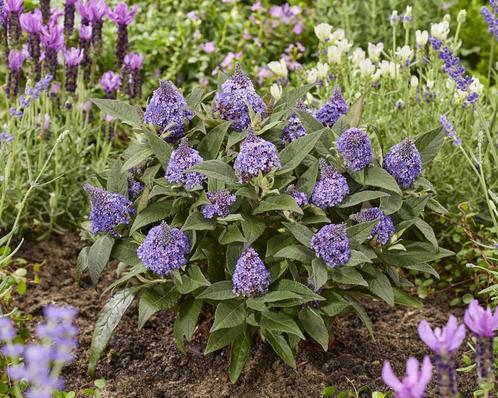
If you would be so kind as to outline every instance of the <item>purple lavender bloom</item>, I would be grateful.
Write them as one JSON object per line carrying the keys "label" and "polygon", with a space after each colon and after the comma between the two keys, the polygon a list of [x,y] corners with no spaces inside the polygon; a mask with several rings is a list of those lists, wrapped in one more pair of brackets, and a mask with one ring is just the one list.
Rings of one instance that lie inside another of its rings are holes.
{"label": "purple lavender bloom", "polygon": [[494,36],[497,41],[498,39],[498,19],[495,14],[495,13],[491,12],[486,6],[482,6],[481,9],[481,13],[484,17],[485,21],[488,25],[488,31]]}
{"label": "purple lavender bloom", "polygon": [[178,148],[172,152],[166,171],[166,180],[172,183],[176,183],[184,185],[188,189],[192,189],[197,186],[202,184],[205,179],[204,175],[198,172],[188,172],[187,170],[202,162],[203,160],[198,151],[189,147],[187,138],[183,138]]}
{"label": "purple lavender bloom", "polygon": [[215,106],[222,119],[232,121],[232,130],[240,132],[249,127],[251,123],[248,106],[249,105],[255,113],[263,117],[266,112],[266,105],[259,95],[255,91],[253,84],[250,79],[242,70],[239,63],[237,65],[234,74],[221,85],[221,91],[216,94],[215,99]]}
{"label": "purple lavender bloom", "polygon": [[6,21],[7,27],[8,43],[10,47],[15,47],[18,43],[20,39],[21,35],[20,16],[23,10],[23,0],[6,0],[4,4],[3,10],[5,14]]}
{"label": "purple lavender bloom", "polygon": [[186,127],[195,114],[188,108],[188,107],[185,99],[173,83],[169,81],[161,81],[159,88],[154,91],[153,96],[146,109],[144,116],[144,122],[160,126],[164,132],[168,131],[170,134],[166,137],[166,141],[172,143],[176,142],[185,135]]}
{"label": "purple lavender bloom", "polygon": [[163,222],[161,225],[151,228],[142,244],[138,247],[137,254],[147,268],[156,274],[161,275],[167,275],[173,270],[178,269],[187,264],[190,245],[187,237],[184,232],[176,228],[171,227],[167,224]]}
{"label": "purple lavender bloom", "polygon": [[77,10],[81,18],[81,22],[83,26],[89,26],[91,23],[93,16],[90,1],[86,2],[82,0],[78,0],[75,4]]}
{"label": "purple lavender bloom", "polygon": [[44,63],[45,73],[56,76],[57,67],[58,63],[57,56],[59,51],[63,48],[64,42],[63,33],[62,28],[60,28],[56,25],[47,25],[42,27],[41,42],[43,46],[44,52]]}
{"label": "purple lavender bloom", "polygon": [[323,159],[320,159],[320,178],[316,183],[313,191],[311,200],[313,204],[323,209],[333,207],[342,202],[349,193],[349,187],[346,178],[338,172]]}
{"label": "purple lavender bloom", "polygon": [[428,40],[434,50],[440,50],[441,46],[442,46],[442,42],[441,40],[431,36]]}
{"label": "purple lavender bloom", "polygon": [[401,381],[394,373],[389,361],[385,361],[382,372],[382,377],[385,384],[394,390],[394,398],[425,398],[425,391],[432,378],[432,365],[428,356],[425,356],[421,367],[416,359],[412,357],[408,359],[406,366],[406,374]]}
{"label": "purple lavender bloom", "polygon": [[41,33],[42,27],[43,25],[41,11],[38,9],[36,9],[32,12],[24,13],[20,15],[20,23],[22,28],[26,33],[31,34],[37,34]]}
{"label": "purple lavender bloom", "polygon": [[82,61],[84,57],[83,49],[74,48],[64,49],[64,55],[66,70],[66,74],[65,87],[67,92],[71,93],[75,93],[76,89],[76,84],[78,72],[78,66]]}
{"label": "purple lavender bloom", "polygon": [[100,54],[102,49],[102,31],[104,19],[110,9],[104,0],[89,0],[89,7],[91,16],[92,36],[92,40],[93,48],[96,54]]}
{"label": "purple lavender bloom", "polygon": [[[289,114],[287,121],[287,126],[284,128],[281,139],[283,143],[291,142],[305,135],[306,134],[306,130],[303,125],[301,121],[296,113]],[[308,112],[308,110],[304,103],[300,102],[297,106],[298,109]]]}
{"label": "purple lavender bloom", "polygon": [[17,50],[11,49],[8,56],[8,65],[9,69],[8,78],[7,84],[5,90],[8,98],[16,98],[18,94],[22,70],[24,59],[24,55],[22,50]]}
{"label": "purple lavender bloom", "polygon": [[395,234],[396,230],[392,219],[389,215],[385,215],[383,211],[376,207],[371,208],[363,209],[359,212],[350,216],[353,221],[360,223],[376,220],[378,221],[372,230],[370,236],[367,238],[370,240],[375,239],[378,243],[382,245],[386,245],[390,241],[391,237]]}
{"label": "purple lavender bloom", "polygon": [[92,63],[91,56],[90,57],[91,50],[91,46],[92,30],[91,26],[87,25],[83,25],[80,29],[79,36],[79,44],[78,42],[79,49],[81,49],[83,53],[83,59],[80,66],[83,71],[83,79],[86,86],[90,83]]}
{"label": "purple lavender bloom", "polygon": [[230,213],[230,206],[235,203],[236,199],[235,195],[230,193],[230,191],[226,190],[222,190],[218,191],[212,192],[207,192],[207,198],[211,203],[202,206],[201,211],[205,219],[211,219],[215,217],[227,217]]}
{"label": "purple lavender bloom", "polygon": [[298,206],[303,207],[309,204],[308,199],[306,193],[298,191],[294,186],[295,185],[289,185],[286,191],[288,193],[293,197],[296,202]]}
{"label": "purple lavender bloom", "polygon": [[39,9],[35,9],[33,13],[23,13],[20,17],[20,24],[22,28],[28,35],[28,52],[32,62],[33,74],[34,80],[39,80],[41,75],[41,69],[40,58],[41,54],[40,43],[40,37],[42,29],[42,15]]}
{"label": "purple lavender bloom", "polygon": [[460,60],[457,56],[456,57],[448,47],[444,47],[439,53],[439,57],[444,63],[444,70],[455,82],[458,88],[463,91],[467,91],[469,87],[473,80],[471,77],[466,74],[465,68],[461,65]]}
{"label": "purple lavender bloom", "polygon": [[123,66],[122,71],[122,79],[123,83],[127,85],[127,89],[130,99],[136,98],[141,96],[142,92],[142,79],[141,72],[143,65],[143,56],[138,53],[128,53],[124,58]]}
{"label": "purple lavender bloom", "polygon": [[109,192],[101,188],[94,187],[89,184],[85,184],[84,189],[87,193],[90,199],[92,206],[90,215],[90,219],[92,223],[92,231],[94,235],[101,233],[108,233],[114,236],[118,235],[115,230],[120,224],[128,225],[131,221],[131,217],[135,214],[135,210],[131,201],[130,201],[122,195],[117,193]]}
{"label": "purple lavender bloom", "polygon": [[371,165],[373,157],[371,143],[368,135],[365,130],[358,128],[350,128],[339,136],[336,142],[338,151],[342,157],[347,168],[354,172],[361,170]]}
{"label": "purple lavender bloom", "polygon": [[409,139],[406,139],[395,145],[389,150],[384,159],[384,169],[395,178],[400,187],[404,189],[410,188],[414,182],[420,175],[422,171],[422,160],[420,154],[413,141]]}
{"label": "purple lavender bloom", "polygon": [[121,67],[123,63],[124,57],[128,49],[128,25],[131,24],[138,10],[137,4],[130,8],[124,3],[120,1],[116,6],[114,10],[108,10],[108,16],[111,21],[117,25],[118,29],[118,37],[116,49],[116,55],[117,59],[118,67]]}
{"label": "purple lavender bloom", "polygon": [[43,18],[43,22],[44,24],[48,24],[50,20],[51,14],[51,9],[50,0],[40,0],[40,8]]}
{"label": "purple lavender bloom", "polygon": [[23,64],[24,60],[24,55],[22,50],[16,50],[12,49],[9,53],[8,63],[9,69],[12,72],[20,72],[22,69]]}
{"label": "purple lavender bloom", "polygon": [[237,296],[253,296],[259,294],[267,293],[270,282],[270,274],[256,251],[252,247],[248,247],[240,256],[236,264],[234,273],[232,277],[233,291]]}
{"label": "purple lavender bloom", "polygon": [[281,167],[281,165],[277,149],[274,144],[255,135],[251,129],[248,134],[247,138],[240,144],[240,151],[234,163],[234,168],[239,178],[239,182],[243,183],[248,181],[253,177],[257,176],[259,172],[266,173]]}
{"label": "purple lavender bloom", "polygon": [[16,332],[12,320],[6,316],[0,316],[0,340],[5,341],[3,342],[8,342],[13,339],[16,335]]}
{"label": "purple lavender bloom", "polygon": [[12,142],[14,139],[14,135],[10,134],[9,135],[6,131],[2,131],[0,134],[0,148],[3,142],[3,144],[8,144]]}
{"label": "purple lavender bloom", "polygon": [[128,179],[128,196],[130,200],[134,200],[144,188],[144,186],[140,181],[136,180],[133,176],[129,176]]}
{"label": "purple lavender bloom", "polygon": [[349,107],[343,98],[342,93],[339,87],[336,87],[332,95],[328,100],[326,104],[316,112],[315,117],[318,120],[324,125],[328,127],[332,127],[342,115],[346,115],[349,111]]}
{"label": "purple lavender bloom", "polygon": [[103,74],[99,82],[104,90],[108,99],[116,99],[116,93],[121,84],[121,79],[120,75],[112,71],[108,71]]}
{"label": "purple lavender bloom", "polygon": [[64,10],[64,34],[66,38],[69,38],[72,34],[74,29],[75,11],[75,5],[77,1],[78,0],[67,0],[65,1]]}
{"label": "purple lavender bloom", "polygon": [[452,124],[447,118],[446,116],[442,115],[441,115],[439,119],[440,122],[443,128],[446,132],[449,138],[451,139],[454,146],[458,146],[461,145],[461,140],[457,135],[455,130]]}
{"label": "purple lavender bloom", "polygon": [[351,255],[351,251],[347,234],[347,229],[345,224],[330,224],[321,228],[311,239],[311,246],[317,257],[321,258],[325,261],[327,265],[333,268],[344,265],[348,262]]}
{"label": "purple lavender bloom", "polygon": [[25,347],[21,344],[8,344],[3,347],[0,351],[4,356],[12,358],[18,358],[23,354]]}

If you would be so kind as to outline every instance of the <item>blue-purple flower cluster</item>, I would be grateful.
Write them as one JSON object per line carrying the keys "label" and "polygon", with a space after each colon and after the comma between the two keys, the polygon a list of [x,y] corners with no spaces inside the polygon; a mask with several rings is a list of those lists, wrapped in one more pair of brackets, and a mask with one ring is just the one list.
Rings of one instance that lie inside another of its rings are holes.
{"label": "blue-purple flower cluster", "polygon": [[386,245],[390,241],[391,237],[395,234],[396,230],[392,219],[389,215],[385,215],[383,211],[375,206],[371,208],[363,209],[359,212],[350,216],[351,219],[356,222],[359,223],[367,222],[377,220],[377,222],[371,232],[368,239],[370,240],[375,239],[375,241],[382,245]]}
{"label": "blue-purple flower cluster", "polygon": [[191,189],[202,184],[205,179],[204,175],[198,172],[187,172],[187,170],[203,161],[203,159],[197,150],[189,147],[187,138],[183,138],[178,148],[172,152],[166,171],[166,179],[170,182],[184,185],[187,189]]}
{"label": "blue-purple flower cluster", "polygon": [[490,0],[490,4],[493,9],[491,12],[487,6],[481,6],[481,13],[485,20],[488,25],[488,31],[494,36],[497,41],[498,39],[498,20],[497,16],[498,12],[498,2],[495,0]]}
{"label": "blue-purple flower cluster", "polygon": [[248,247],[241,255],[236,264],[235,270],[232,278],[233,286],[233,292],[239,296],[252,296],[258,294],[262,294],[267,292],[270,282],[270,274],[263,262],[253,248]]}
{"label": "blue-purple flower cluster", "polygon": [[334,268],[346,264],[349,260],[351,255],[351,251],[347,234],[347,229],[345,224],[330,224],[323,227],[312,237],[311,242],[312,249],[315,251],[316,256],[321,258],[325,261],[327,265]]}
{"label": "blue-purple flower cluster", "polygon": [[[289,115],[287,122],[287,126],[284,128],[281,139],[283,143],[291,142],[305,135],[306,134],[306,130],[303,125],[299,117],[295,112]],[[308,112],[308,111],[304,103],[300,102],[297,106],[297,108],[302,110]]]}
{"label": "blue-purple flower cluster", "polygon": [[451,139],[454,146],[457,146],[461,145],[462,141],[458,136],[452,124],[446,116],[442,115],[441,115],[439,119],[440,122],[443,128],[446,132],[448,137]]}
{"label": "blue-purple flower cluster", "polygon": [[131,221],[132,216],[135,215],[135,210],[131,201],[123,195],[117,193],[109,192],[101,188],[95,187],[89,184],[85,184],[84,189],[87,193],[91,202],[91,207],[90,218],[92,225],[92,230],[93,234],[104,233],[108,233],[113,236],[117,236],[116,228],[120,225],[128,225]]}
{"label": "blue-purple flower cluster", "polygon": [[10,113],[12,116],[20,118],[25,110],[29,107],[32,101],[37,101],[41,94],[47,91],[53,78],[52,75],[48,75],[36,82],[35,87],[26,87],[25,91],[25,95],[21,95],[20,100],[21,107],[18,109],[14,107],[10,109]]}
{"label": "blue-purple flower cluster", "polygon": [[342,115],[347,115],[349,108],[342,95],[342,93],[339,87],[336,87],[332,95],[328,100],[326,104],[315,113],[315,118],[318,120],[324,125],[328,127],[332,127]]}
{"label": "blue-purple flower cluster", "polygon": [[253,84],[250,79],[242,70],[238,63],[234,74],[221,85],[221,92],[217,93],[215,97],[215,106],[222,119],[232,122],[232,130],[240,132],[250,126],[250,118],[248,106],[250,106],[255,113],[263,117],[266,112],[266,105],[259,95],[255,91]]}
{"label": "blue-purple flower cluster", "polygon": [[323,159],[320,159],[320,179],[316,182],[311,199],[313,204],[323,209],[333,207],[342,202],[349,193],[349,187],[346,178],[338,172]]}
{"label": "blue-purple flower cluster", "polygon": [[211,203],[202,206],[201,211],[205,219],[211,219],[214,217],[227,217],[230,213],[230,206],[236,202],[236,196],[227,190],[221,190],[219,191],[211,192],[207,192],[207,198]]}
{"label": "blue-purple flower cluster", "polygon": [[144,186],[141,182],[137,180],[132,176],[128,176],[128,196],[130,200],[134,200],[140,193],[143,190]]}
{"label": "blue-purple flower cluster", "polygon": [[344,161],[346,167],[350,170],[354,172],[361,170],[369,166],[372,162],[373,157],[371,143],[368,135],[365,130],[358,128],[350,128],[339,136],[336,142],[338,150]]}
{"label": "blue-purple flower cluster", "polygon": [[160,126],[165,131],[171,133],[166,137],[166,141],[173,143],[185,135],[187,125],[194,115],[188,107],[185,99],[173,83],[169,81],[161,81],[159,88],[154,91],[153,96],[145,111],[144,118],[144,122],[154,124]]}
{"label": "blue-purple flower cluster", "polygon": [[413,141],[409,139],[406,139],[395,145],[389,150],[384,159],[384,168],[394,177],[401,188],[406,189],[411,187],[416,179],[419,177],[422,171],[422,160],[420,154]]}
{"label": "blue-purple flower cluster", "polygon": [[250,130],[247,137],[240,145],[240,151],[234,163],[234,168],[238,176],[241,183],[249,181],[253,177],[257,176],[259,172],[266,173],[281,167],[281,165],[276,146],[272,143],[257,136]]}
{"label": "blue-purple flower cluster", "polygon": [[297,190],[294,185],[289,185],[286,191],[293,197],[296,202],[298,206],[303,207],[309,204],[308,199],[306,193]]}
{"label": "blue-purple flower cluster", "polygon": [[151,229],[137,251],[137,255],[144,264],[146,268],[159,275],[167,275],[173,270],[178,269],[187,264],[190,245],[187,236],[181,230],[174,228],[163,222],[162,224]]}

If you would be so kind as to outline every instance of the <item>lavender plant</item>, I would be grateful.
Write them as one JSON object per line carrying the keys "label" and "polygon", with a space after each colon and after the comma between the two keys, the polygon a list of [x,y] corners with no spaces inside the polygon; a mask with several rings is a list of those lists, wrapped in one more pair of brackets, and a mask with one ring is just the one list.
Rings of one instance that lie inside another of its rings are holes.
{"label": "lavender plant", "polygon": [[[192,337],[201,311],[214,311],[214,320],[206,346],[205,354],[230,346],[230,378],[235,383],[243,369],[254,335],[259,334],[289,366],[294,367],[298,342],[308,336],[327,350],[331,318],[355,311],[372,333],[370,321],[358,300],[360,296],[383,300],[390,305],[411,302],[400,290],[406,282],[404,269],[416,268],[432,272],[429,262],[452,254],[422,237],[430,237],[430,226],[423,221],[425,206],[434,193],[417,172],[409,186],[397,184],[397,170],[382,167],[383,159],[371,150],[370,128],[360,128],[362,104],[344,104],[351,110],[334,123],[323,124],[298,104],[312,85],[284,92],[279,100],[266,104],[253,87],[250,77],[238,66],[232,77],[220,81],[219,92],[206,94],[198,88],[185,97],[171,82],[162,82],[144,111],[139,107],[114,100],[94,100],[104,112],[134,127],[138,137],[113,165],[101,187],[90,189],[92,230],[87,232],[93,243],[81,251],[78,263],[78,275],[87,272],[96,284],[108,261],[120,261],[119,278],[111,287],[118,289],[100,313],[93,338],[89,366],[91,374],[119,319],[134,300],[138,300],[140,328],[158,311],[174,308],[176,315],[173,332],[180,350]],[[437,128],[420,135],[410,143],[410,155],[416,153],[426,166],[439,150],[444,132]],[[292,114],[300,119],[305,132],[289,142],[281,138]],[[130,196],[130,181],[139,181],[144,187],[136,197]]]}

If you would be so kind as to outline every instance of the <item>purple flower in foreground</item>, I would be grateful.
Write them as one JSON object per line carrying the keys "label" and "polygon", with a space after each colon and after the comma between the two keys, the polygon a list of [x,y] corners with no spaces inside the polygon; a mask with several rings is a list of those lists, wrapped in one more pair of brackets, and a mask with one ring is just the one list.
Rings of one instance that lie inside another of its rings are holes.
{"label": "purple flower in foreground", "polygon": [[371,143],[368,135],[365,130],[358,128],[350,128],[339,136],[336,142],[338,150],[344,161],[346,167],[350,170],[354,172],[361,170],[371,165],[373,157]]}
{"label": "purple flower in foreground", "polygon": [[9,53],[8,60],[8,66],[10,71],[16,73],[21,71],[23,65],[24,59],[25,58],[22,50],[16,50],[12,49]]}
{"label": "purple flower in foreground", "polygon": [[3,11],[6,19],[5,22],[7,33],[4,29],[4,34],[8,36],[8,46],[16,46],[20,40],[21,34],[21,27],[19,17],[23,10],[23,0],[6,0],[4,4]]}
{"label": "purple flower in foreground", "polygon": [[[305,135],[306,134],[306,130],[303,125],[296,112],[289,115],[287,121],[287,125],[284,129],[281,138],[283,143],[291,142]],[[298,103],[297,108],[303,111],[308,112],[308,110],[304,103],[300,102],[302,103]]]}
{"label": "purple flower in foreground", "polygon": [[233,287],[233,292],[239,296],[253,296],[259,294],[263,294],[267,292],[270,282],[270,274],[256,251],[252,247],[248,247],[240,256],[236,264],[234,273],[232,277]]}
{"label": "purple flower in foreground", "polygon": [[311,200],[313,204],[323,209],[333,207],[342,202],[349,193],[349,187],[346,178],[338,172],[323,159],[320,159],[320,178],[316,183],[313,191]]}
{"label": "purple flower in foreground", "polygon": [[375,239],[378,243],[382,245],[386,245],[390,241],[391,237],[395,234],[396,230],[392,219],[389,215],[385,215],[383,211],[375,206],[371,208],[363,209],[359,212],[350,216],[352,220],[359,223],[371,221],[378,220],[378,221],[371,232],[369,238],[370,240]]}
{"label": "purple flower in foreground", "polygon": [[128,196],[130,200],[134,200],[144,188],[144,186],[140,181],[136,180],[133,176],[129,176],[128,179]]}
{"label": "purple flower in foreground", "polygon": [[188,172],[187,170],[202,162],[203,160],[198,151],[189,147],[187,138],[183,138],[178,148],[172,152],[166,171],[166,180],[172,183],[176,183],[184,185],[187,189],[191,189],[202,184],[205,179],[204,175],[198,172]]}
{"label": "purple flower in foreground", "polygon": [[315,252],[316,256],[321,258],[325,261],[327,265],[334,268],[345,264],[349,261],[351,254],[347,232],[346,224],[330,224],[321,228],[311,239],[311,247]]}
{"label": "purple flower in foreground", "polygon": [[288,193],[292,196],[298,205],[298,206],[303,207],[309,204],[308,199],[306,193],[298,191],[294,186],[295,185],[289,185],[286,191]]}
{"label": "purple flower in foreground", "polygon": [[92,18],[92,14],[90,1],[86,2],[83,0],[78,0],[75,5],[78,12],[81,18],[81,22],[82,26],[88,26],[91,24]]}
{"label": "purple flower in foreground", "polygon": [[0,316],[0,340],[5,341],[9,341],[13,339],[16,335],[16,333],[12,320],[6,316]]}
{"label": "purple flower in foreground", "polygon": [[230,206],[236,202],[236,196],[227,190],[221,190],[219,191],[211,192],[207,192],[207,198],[211,203],[202,206],[201,211],[205,219],[211,219],[214,217],[227,217],[230,213]]}
{"label": "purple flower in foreground", "polygon": [[326,104],[316,112],[315,117],[318,120],[324,125],[328,127],[332,127],[337,121],[341,116],[347,114],[349,108],[347,104],[343,98],[342,93],[339,87],[336,87],[332,95],[328,100]]}
{"label": "purple flower in foreground", "polygon": [[88,25],[82,25],[79,32],[79,44],[78,42],[79,49],[81,49],[83,53],[83,59],[81,63],[81,68],[83,71],[83,81],[85,82],[85,86],[89,84],[91,76],[92,60],[90,55],[91,51],[91,46],[92,28]]}
{"label": "purple flower in foreground", "polygon": [[427,385],[430,383],[432,376],[432,365],[428,356],[425,356],[421,367],[419,366],[419,362],[413,357],[409,358],[406,365],[406,374],[401,381],[394,373],[389,361],[385,361],[382,372],[382,377],[385,384],[393,389],[395,394],[393,398],[424,398]]}
{"label": "purple flower in foreground", "polygon": [[486,6],[482,6],[481,9],[481,13],[483,16],[485,20],[488,25],[488,32],[492,34],[495,38],[497,41],[498,39],[498,19],[495,14],[495,13],[491,12]]}
{"label": "purple flower in foreground", "polygon": [[441,115],[439,119],[440,122],[443,128],[446,132],[448,137],[451,139],[454,146],[458,146],[461,145],[462,140],[458,137],[456,132],[451,122],[443,115]]}
{"label": "purple flower in foreground", "polygon": [[35,9],[33,12],[23,13],[20,17],[20,23],[22,28],[26,33],[31,34],[37,34],[41,32],[43,24],[42,21],[42,17],[41,13],[39,9]]}
{"label": "purple flower in foreground", "polygon": [[212,53],[216,51],[216,47],[213,41],[209,41],[203,44],[202,49],[205,53],[209,54]]}
{"label": "purple flower in foreground", "polygon": [[92,231],[94,235],[101,233],[108,233],[113,236],[117,236],[115,229],[120,225],[128,225],[131,221],[131,217],[135,214],[135,210],[131,201],[122,195],[117,193],[109,192],[101,188],[95,187],[89,184],[85,184],[84,189],[87,193],[91,202],[91,208],[90,219],[92,223]]}
{"label": "purple flower in foreground", "polygon": [[400,187],[404,189],[409,188],[413,185],[414,181],[419,177],[422,171],[422,160],[419,152],[413,141],[409,139],[406,139],[395,145],[389,150],[384,159],[384,169],[395,178]]}
{"label": "purple flower in foreground", "polygon": [[171,227],[164,222],[158,226],[151,228],[145,239],[138,249],[137,254],[147,268],[159,275],[167,275],[173,270],[178,269],[187,264],[190,245],[187,237],[184,232],[176,228]]}
{"label": "purple flower in foreground", "polygon": [[239,182],[243,183],[248,181],[253,177],[257,176],[259,172],[266,173],[281,167],[281,165],[277,149],[274,144],[257,136],[250,130],[247,137],[240,145],[240,151],[234,163],[234,168],[239,178]]}
{"label": "purple flower in foreground", "polygon": [[112,71],[107,71],[101,76],[100,83],[105,92],[106,92],[107,98],[112,99],[116,99],[116,93],[121,84],[121,79],[120,75]]}
{"label": "purple flower in foreground", "polygon": [[188,107],[185,99],[173,83],[169,81],[161,81],[159,88],[154,91],[152,98],[147,107],[144,116],[144,122],[157,125],[161,127],[163,131],[168,131],[170,134],[166,137],[166,141],[174,143],[184,136],[186,131],[186,126],[193,117],[194,114]]}

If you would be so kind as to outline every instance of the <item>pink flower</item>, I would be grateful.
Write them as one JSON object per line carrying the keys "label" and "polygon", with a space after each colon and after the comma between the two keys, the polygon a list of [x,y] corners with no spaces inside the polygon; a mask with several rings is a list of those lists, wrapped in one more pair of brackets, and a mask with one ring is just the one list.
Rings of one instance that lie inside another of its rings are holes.
{"label": "pink flower", "polygon": [[137,71],[142,69],[143,63],[143,57],[141,54],[137,53],[128,53],[124,58],[124,64],[130,68],[130,70],[135,70]]}
{"label": "pink flower", "polygon": [[40,33],[42,28],[42,15],[40,9],[36,9],[31,13],[25,13],[21,14],[20,19],[20,23],[23,30],[29,34],[33,34]]}
{"label": "pink flower", "polygon": [[100,83],[104,90],[111,93],[116,91],[119,87],[121,84],[121,79],[120,75],[110,71],[104,73],[100,80]]}
{"label": "pink flower", "polygon": [[80,64],[83,59],[84,53],[85,52],[81,49],[75,48],[71,48],[69,49],[65,49],[64,52],[64,56],[65,62],[67,66],[76,66]]}
{"label": "pink flower", "polygon": [[216,50],[216,49],[215,45],[213,41],[208,41],[210,42],[206,42],[202,47],[202,48],[204,52],[209,54],[215,52]]}
{"label": "pink flower", "polygon": [[489,307],[485,309],[479,305],[478,300],[473,300],[469,305],[468,309],[465,311],[464,322],[471,331],[478,336],[483,337],[494,337],[495,332],[498,328],[498,309],[493,313]]}
{"label": "pink flower", "polygon": [[109,19],[117,25],[127,25],[131,24],[135,16],[138,11],[138,6],[136,5],[130,8],[124,3],[120,1],[113,10],[108,10],[108,15]]}
{"label": "pink flower", "polygon": [[8,15],[12,14],[16,14],[18,15],[22,13],[23,9],[23,0],[6,0],[4,4],[4,10]]}
{"label": "pink flower", "polygon": [[12,49],[9,53],[8,58],[8,63],[10,71],[19,72],[22,68],[24,60],[24,55],[22,51],[23,50],[16,50]]}
{"label": "pink flower", "polygon": [[406,374],[402,380],[401,380],[395,375],[388,360],[384,364],[382,372],[382,376],[384,383],[393,389],[395,393],[395,398],[425,398],[425,390],[432,377],[432,365],[428,356],[425,356],[421,368],[419,368],[419,362],[413,357],[409,358],[406,365]]}
{"label": "pink flower", "polygon": [[450,354],[458,350],[464,339],[466,333],[464,324],[458,325],[457,318],[451,315],[446,325],[442,328],[436,327],[433,331],[426,320],[422,320],[419,325],[418,330],[421,340],[425,343],[436,353],[442,355]]}

